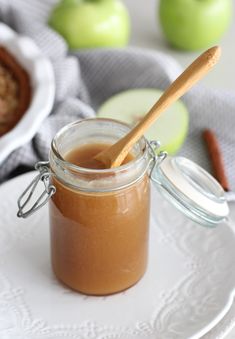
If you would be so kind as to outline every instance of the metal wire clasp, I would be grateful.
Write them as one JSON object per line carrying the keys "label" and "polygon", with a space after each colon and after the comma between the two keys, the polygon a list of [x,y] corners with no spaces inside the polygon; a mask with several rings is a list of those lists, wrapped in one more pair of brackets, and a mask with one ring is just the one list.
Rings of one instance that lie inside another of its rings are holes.
{"label": "metal wire clasp", "polygon": [[163,151],[159,152],[159,154],[156,154],[156,150],[160,147],[160,143],[159,141],[151,140],[152,141],[147,141],[149,152],[150,155],[153,160],[153,164],[150,173],[150,178],[152,178],[152,174],[154,170],[158,167],[167,156],[168,155],[167,152]]}
{"label": "metal wire clasp", "polygon": [[[39,162],[35,165],[35,169],[40,172],[39,173],[24,191],[21,195],[17,201],[19,210],[18,209],[17,216],[19,217],[26,218],[31,215],[40,208],[47,203],[52,196],[54,193],[55,195],[56,190],[55,186],[51,185],[49,180],[51,175],[53,175],[51,171],[50,172],[49,162],[43,161],[45,162]],[[28,204],[34,193],[37,186],[41,180],[44,184],[45,189],[37,199],[35,203],[27,210],[23,211]]]}

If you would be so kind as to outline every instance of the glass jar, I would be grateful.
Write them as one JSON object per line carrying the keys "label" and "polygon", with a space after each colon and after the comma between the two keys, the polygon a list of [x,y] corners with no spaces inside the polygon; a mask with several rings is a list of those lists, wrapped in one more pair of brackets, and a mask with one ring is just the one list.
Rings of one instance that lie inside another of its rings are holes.
{"label": "glass jar", "polygon": [[[27,217],[49,200],[51,239],[51,255],[53,269],[57,278],[73,289],[87,294],[98,295],[105,295],[115,293],[126,289],[136,283],[143,275],[147,267],[150,203],[150,178],[161,194],[190,218],[205,226],[212,227],[225,220],[228,214],[228,206],[221,186],[206,172],[188,159],[180,157],[172,158],[163,153],[156,155],[153,147],[156,143],[149,143],[144,137],[131,149],[134,159],[126,164],[116,168],[100,170],[82,168],[64,160],[68,152],[86,144],[105,143],[112,144],[129,132],[130,127],[118,121],[107,119],[89,119],[70,124],[60,130],[52,141],[48,163],[38,163],[36,168],[41,172],[23,193],[18,202],[19,208],[18,217]],[[45,185],[45,190],[30,209],[25,212],[27,206],[39,181],[43,181]]]}
{"label": "glass jar", "polygon": [[129,131],[129,127],[114,121],[91,119],[74,123],[62,129],[53,139],[50,154],[50,167],[53,174],[52,183],[57,191],[50,201],[51,250],[52,264],[56,276],[64,283],[74,289],[87,294],[103,295],[117,292],[123,290],[136,283],[144,274],[147,264],[149,223],[150,201],[150,185],[147,171],[149,166],[150,157],[146,149],[144,138],[131,150],[135,157],[134,160],[118,168],[101,170],[87,169],[69,163],[64,160],[66,154],[71,150],[85,144],[104,143],[114,143]]}

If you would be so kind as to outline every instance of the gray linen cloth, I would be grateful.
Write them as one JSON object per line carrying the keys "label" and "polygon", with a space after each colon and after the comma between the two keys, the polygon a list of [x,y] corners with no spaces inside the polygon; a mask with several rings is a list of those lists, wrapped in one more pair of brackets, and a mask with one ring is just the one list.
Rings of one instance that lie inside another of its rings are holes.
{"label": "gray linen cloth", "polygon": [[[12,153],[0,168],[0,180],[3,181],[7,174],[20,164],[33,165],[36,161],[47,159],[51,140],[57,131],[66,124],[75,120],[95,116],[95,112],[101,103],[115,93],[131,88],[147,87],[164,89],[174,80],[181,71],[179,65],[170,57],[159,52],[143,50],[133,48],[121,49],[98,49],[90,51],[80,51],[69,55],[65,41],[45,24],[51,7],[56,1],[52,0],[43,1],[35,0],[0,0],[0,20],[11,26],[18,32],[34,39],[45,55],[51,59],[56,74],[56,100],[51,114],[42,124],[33,140],[28,144]],[[199,85],[192,89],[183,99],[190,113],[190,127],[188,137],[182,149],[180,154],[190,158],[208,170],[211,170],[208,158],[201,136],[202,129],[209,127],[215,130],[222,148],[227,172],[233,191],[235,191],[235,153],[234,149],[235,143],[235,95],[230,94],[204,88]]]}

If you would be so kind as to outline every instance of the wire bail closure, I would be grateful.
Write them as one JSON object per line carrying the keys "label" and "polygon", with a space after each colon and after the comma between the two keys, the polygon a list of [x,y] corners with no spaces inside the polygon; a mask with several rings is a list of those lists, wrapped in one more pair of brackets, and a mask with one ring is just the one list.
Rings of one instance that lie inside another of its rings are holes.
{"label": "wire bail closure", "polygon": [[152,174],[156,167],[159,167],[160,165],[164,160],[167,156],[169,154],[165,151],[162,151],[158,153],[160,154],[156,154],[156,150],[160,147],[160,142],[155,140],[150,140],[152,141],[147,141],[148,146],[150,155],[153,160],[153,165],[152,167],[149,175],[152,180],[156,181],[156,180],[152,178]]}
{"label": "wire bail closure", "polygon": [[[26,218],[31,215],[47,203],[51,197],[55,194],[56,190],[55,186],[50,184],[50,177],[54,174],[50,170],[50,166],[48,161],[39,162],[35,165],[35,169],[40,172],[39,173],[24,191],[21,195],[17,201],[19,209],[17,215],[19,217]],[[33,205],[32,207],[24,211],[32,197],[35,191],[37,186],[41,180],[44,184],[45,189],[44,190]]]}
{"label": "wire bail closure", "polygon": [[[17,199],[18,209],[17,216],[21,218],[26,218],[31,215],[38,210],[47,203],[54,194],[55,194],[56,190],[55,186],[50,184],[50,177],[54,175],[51,171],[49,161],[38,162],[35,166],[35,168],[39,173],[32,181],[29,185],[23,192],[20,196],[18,200]],[[155,168],[159,166],[164,159],[166,158],[167,154],[166,152],[160,152],[158,155],[154,152],[160,147],[160,143],[154,140],[152,141],[147,141],[148,149],[149,149],[149,153],[153,161],[153,165],[150,171],[149,175],[152,180],[152,174]],[[36,188],[40,181],[42,181],[44,185],[44,190],[33,205],[27,210],[27,206],[32,198],[36,189]]]}

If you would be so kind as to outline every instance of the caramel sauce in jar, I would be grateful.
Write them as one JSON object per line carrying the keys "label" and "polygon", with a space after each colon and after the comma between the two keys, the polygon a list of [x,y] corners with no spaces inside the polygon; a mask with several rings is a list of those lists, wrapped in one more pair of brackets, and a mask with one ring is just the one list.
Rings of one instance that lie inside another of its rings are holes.
{"label": "caramel sauce in jar", "polygon": [[[97,138],[98,134],[104,136],[103,128],[94,138],[88,135],[86,139],[76,140],[76,147],[69,143],[65,148],[61,147],[63,158],[57,155],[59,142],[54,143],[56,150],[51,152],[51,166],[55,174],[52,181],[56,188],[56,192],[50,202],[51,253],[53,270],[60,281],[73,289],[86,294],[97,295],[105,295],[115,293],[124,290],[133,285],[143,276],[147,267],[150,201],[150,185],[147,171],[148,157],[144,158],[144,152],[139,145],[134,152],[129,153],[122,166],[116,169],[104,169],[102,164],[93,159],[95,155],[110,145],[109,138]],[[97,123],[95,119],[82,122],[88,124],[90,128]],[[98,124],[122,124],[103,119]],[[78,128],[84,127],[80,121]]]}

